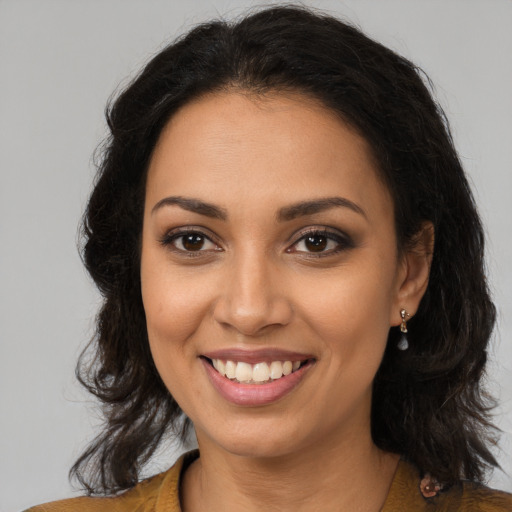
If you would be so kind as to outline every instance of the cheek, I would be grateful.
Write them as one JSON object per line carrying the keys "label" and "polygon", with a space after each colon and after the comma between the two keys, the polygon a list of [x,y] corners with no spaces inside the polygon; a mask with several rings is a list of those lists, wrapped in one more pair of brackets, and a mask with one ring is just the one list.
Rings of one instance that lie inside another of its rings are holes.
{"label": "cheek", "polygon": [[332,275],[327,275],[312,286],[306,286],[306,282],[302,288],[308,289],[308,293],[300,293],[304,297],[301,301],[303,312],[310,320],[329,334],[329,339],[333,333],[343,334],[357,329],[363,332],[388,330],[389,326],[389,315],[393,302],[393,283],[389,273],[382,271],[375,272],[355,269],[351,267]]}
{"label": "cheek", "polygon": [[389,311],[392,286],[389,278],[379,272],[374,273],[360,272],[351,267],[350,271],[341,272],[335,277],[323,280],[303,299],[300,314],[306,321],[310,330],[323,348],[320,362],[323,379],[318,383],[317,396],[323,396],[328,410],[325,421],[333,425],[340,421],[340,415],[345,418],[352,415],[356,416],[360,407],[367,407],[373,381],[381,362],[386,345],[389,329]]}
{"label": "cheek", "polygon": [[186,371],[191,361],[195,360],[197,354],[193,353],[194,345],[186,342],[194,335],[206,316],[211,305],[211,287],[207,279],[181,275],[179,269],[171,265],[165,254],[161,251],[144,248],[141,266],[141,280],[142,296],[145,313],[150,348],[157,368],[168,388],[170,388],[170,380],[175,380],[174,376]]}
{"label": "cheek", "polygon": [[361,264],[339,269],[332,275],[326,275],[313,286],[309,287],[309,293],[302,295],[300,314],[322,342],[331,362],[332,368],[353,368],[356,372],[362,369],[367,373],[378,369],[386,344],[389,330],[389,322],[393,293],[393,263],[391,259],[387,264],[377,265],[375,261],[369,268],[361,257]]}
{"label": "cheek", "polygon": [[141,276],[142,296],[145,313],[150,348],[156,368],[167,388],[187,415],[192,415],[187,406],[191,401],[190,396],[201,397],[204,392],[194,377],[194,365],[197,355],[194,351],[194,344],[187,342],[197,331],[210,307],[209,288],[204,281],[200,284],[195,281],[179,275],[172,269],[169,263],[147,251],[144,255],[141,265]]}

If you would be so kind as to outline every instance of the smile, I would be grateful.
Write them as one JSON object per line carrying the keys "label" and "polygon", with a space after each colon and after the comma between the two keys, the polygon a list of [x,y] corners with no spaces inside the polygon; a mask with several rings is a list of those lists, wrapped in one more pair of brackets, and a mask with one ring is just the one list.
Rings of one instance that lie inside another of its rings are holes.
{"label": "smile", "polygon": [[225,361],[218,359],[214,359],[211,361],[214,368],[222,375],[231,380],[234,380],[240,383],[251,384],[260,384],[274,381],[290,374],[299,369],[301,365],[301,361],[273,361],[269,363],[265,362],[260,362],[255,364],[251,364],[241,361],[238,362],[229,360]]}
{"label": "smile", "polygon": [[225,350],[202,355],[200,359],[212,386],[222,398],[235,405],[242,406],[261,406],[268,405],[279,400],[290,393],[300,385],[310,369],[316,362],[314,358],[301,354],[276,350],[260,350],[253,352],[234,350]]}

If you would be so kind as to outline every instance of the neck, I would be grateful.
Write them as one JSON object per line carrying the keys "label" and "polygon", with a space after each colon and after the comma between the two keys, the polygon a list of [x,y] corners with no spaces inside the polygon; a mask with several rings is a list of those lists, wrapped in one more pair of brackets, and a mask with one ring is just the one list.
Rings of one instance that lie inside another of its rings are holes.
{"label": "neck", "polygon": [[363,437],[360,431],[351,436],[344,436],[343,442],[333,443],[332,439],[284,456],[259,458],[234,455],[198,436],[201,456],[186,472],[182,486],[182,502],[184,512],[193,512],[204,510],[211,512],[251,511],[261,511],[263,503],[266,511],[301,512],[320,510],[326,512],[342,510],[376,512],[381,509],[387,495],[398,461],[398,456],[383,452],[374,445],[369,434]]}

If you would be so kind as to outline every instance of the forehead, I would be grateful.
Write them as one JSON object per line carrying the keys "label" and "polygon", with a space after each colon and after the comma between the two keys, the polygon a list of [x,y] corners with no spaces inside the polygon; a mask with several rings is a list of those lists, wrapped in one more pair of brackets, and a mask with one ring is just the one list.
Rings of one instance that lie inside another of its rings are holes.
{"label": "forehead", "polygon": [[206,198],[221,204],[243,203],[248,207],[252,203],[268,206],[300,201],[313,197],[326,197],[334,195],[349,195],[351,200],[369,204],[373,210],[389,209],[390,197],[386,187],[382,184],[368,143],[351,127],[317,101],[299,94],[273,94],[258,96],[236,92],[223,92],[204,96],[182,107],[170,120],[162,132],[150,162],[147,185],[147,203],[156,202],[166,195],[181,195]]}

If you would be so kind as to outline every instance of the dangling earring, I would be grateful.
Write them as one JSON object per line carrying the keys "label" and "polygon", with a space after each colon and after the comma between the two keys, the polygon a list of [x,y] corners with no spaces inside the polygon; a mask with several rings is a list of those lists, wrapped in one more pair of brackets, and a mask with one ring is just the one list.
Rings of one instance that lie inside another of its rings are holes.
{"label": "dangling earring", "polygon": [[400,330],[402,334],[397,346],[398,350],[404,351],[408,349],[409,345],[406,334],[408,332],[407,328],[406,317],[410,316],[405,309],[401,309],[400,314],[402,321],[401,320]]}

